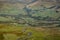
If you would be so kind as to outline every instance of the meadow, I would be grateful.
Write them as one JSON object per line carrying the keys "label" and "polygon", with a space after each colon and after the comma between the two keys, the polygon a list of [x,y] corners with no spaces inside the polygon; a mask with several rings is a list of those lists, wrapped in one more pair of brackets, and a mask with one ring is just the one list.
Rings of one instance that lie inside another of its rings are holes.
{"label": "meadow", "polygon": [[23,26],[25,27],[19,26],[8,24],[0,24],[0,40],[60,40],[60,28],[56,27],[51,28],[45,27],[27,27]]}

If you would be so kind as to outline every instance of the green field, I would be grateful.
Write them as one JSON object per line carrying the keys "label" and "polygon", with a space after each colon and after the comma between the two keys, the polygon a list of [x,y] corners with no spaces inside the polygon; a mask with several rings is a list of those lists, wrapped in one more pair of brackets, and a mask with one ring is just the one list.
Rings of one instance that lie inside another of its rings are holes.
{"label": "green field", "polygon": [[42,27],[21,27],[13,25],[5,24],[0,24],[0,40],[19,40],[17,39],[22,40],[60,40],[60,28],[55,27],[57,28],[50,28],[44,27],[46,28]]}

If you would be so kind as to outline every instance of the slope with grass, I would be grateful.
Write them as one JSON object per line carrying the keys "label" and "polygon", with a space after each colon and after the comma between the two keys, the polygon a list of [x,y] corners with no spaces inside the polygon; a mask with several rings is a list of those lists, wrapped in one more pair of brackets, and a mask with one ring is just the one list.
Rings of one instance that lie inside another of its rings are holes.
{"label": "slope with grass", "polygon": [[[21,27],[21,26],[8,25],[8,24],[0,24],[0,38],[2,40],[4,39],[4,40],[18,40],[19,39],[19,40],[60,40],[60,31],[59,32],[60,28],[57,27],[55,28],[55,27],[54,28],[47,28],[47,27],[44,28],[44,27]],[[1,35],[3,35],[1,36]],[[2,34],[1,33],[2,33]],[[3,36],[3,37],[2,36]],[[2,38],[1,38],[2,37]]]}

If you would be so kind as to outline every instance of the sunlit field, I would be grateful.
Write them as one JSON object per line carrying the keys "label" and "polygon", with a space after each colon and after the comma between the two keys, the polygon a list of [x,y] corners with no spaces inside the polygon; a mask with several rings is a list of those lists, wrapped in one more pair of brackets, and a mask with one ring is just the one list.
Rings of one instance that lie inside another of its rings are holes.
{"label": "sunlit field", "polygon": [[5,24],[0,24],[0,40],[60,40],[60,28],[56,27],[57,28],[52,28],[44,27],[46,28],[42,27],[20,27],[15,25]]}

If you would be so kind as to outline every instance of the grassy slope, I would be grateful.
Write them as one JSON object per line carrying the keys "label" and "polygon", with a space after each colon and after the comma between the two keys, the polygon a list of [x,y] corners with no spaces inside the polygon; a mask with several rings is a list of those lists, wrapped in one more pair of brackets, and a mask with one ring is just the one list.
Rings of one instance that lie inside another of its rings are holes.
{"label": "grassy slope", "polygon": [[[59,32],[60,28],[48,28],[36,27],[18,27],[17,25],[17,27],[13,25],[4,24],[0,24],[0,33],[3,33],[4,35],[4,40],[15,40],[19,38],[23,38],[20,40],[24,40],[25,37],[26,39],[27,37],[27,40],[59,40],[60,40],[60,30]],[[29,36],[27,35],[30,33],[33,33]],[[28,39],[28,36],[30,38]]]}
{"label": "grassy slope", "polygon": [[[1,14],[12,14],[12,15],[23,14],[23,15],[27,13],[22,9],[24,7],[24,4],[21,4],[21,3],[16,3],[16,4],[8,4],[8,3],[5,3],[2,5],[2,10],[0,11]],[[56,13],[54,10],[54,9],[46,9],[46,10],[44,10],[44,12],[40,12],[39,10],[38,12],[35,12],[35,14],[33,14],[34,16],[51,16],[51,17],[55,17],[56,18],[56,17],[59,17],[60,14],[60,12],[59,13]],[[42,7],[40,7],[40,5],[39,5],[40,3],[37,4],[33,6],[30,7],[33,9],[33,10],[36,9],[37,10],[41,9]],[[48,3],[44,4],[44,6],[46,5],[47,7],[51,6],[53,3],[50,3],[48,2]],[[41,4],[43,4],[41,3]]]}
{"label": "grassy slope", "polygon": [[[0,14],[7,14],[16,15],[20,14],[25,15],[27,14],[25,10],[21,8],[23,8],[25,6],[22,4],[16,3],[18,4],[4,4],[4,5],[1,11],[0,10]],[[45,9],[47,10],[43,10],[43,12],[37,11],[39,12],[36,11],[33,15],[31,11],[32,16],[37,17],[35,16],[40,16],[44,17],[49,16],[55,18],[60,17],[60,12],[58,13],[55,12],[54,9]],[[37,21],[32,18],[25,16],[24,17],[20,17],[22,18],[26,21],[32,24],[34,24],[38,22],[39,21]],[[3,17],[0,16],[0,21],[17,21],[12,19],[14,18],[7,17],[9,18]],[[43,8],[39,5],[35,5],[31,7],[29,7],[33,10],[39,10]],[[16,5],[17,5],[17,6],[16,7]],[[22,6],[23,6],[23,7],[22,7]]]}

